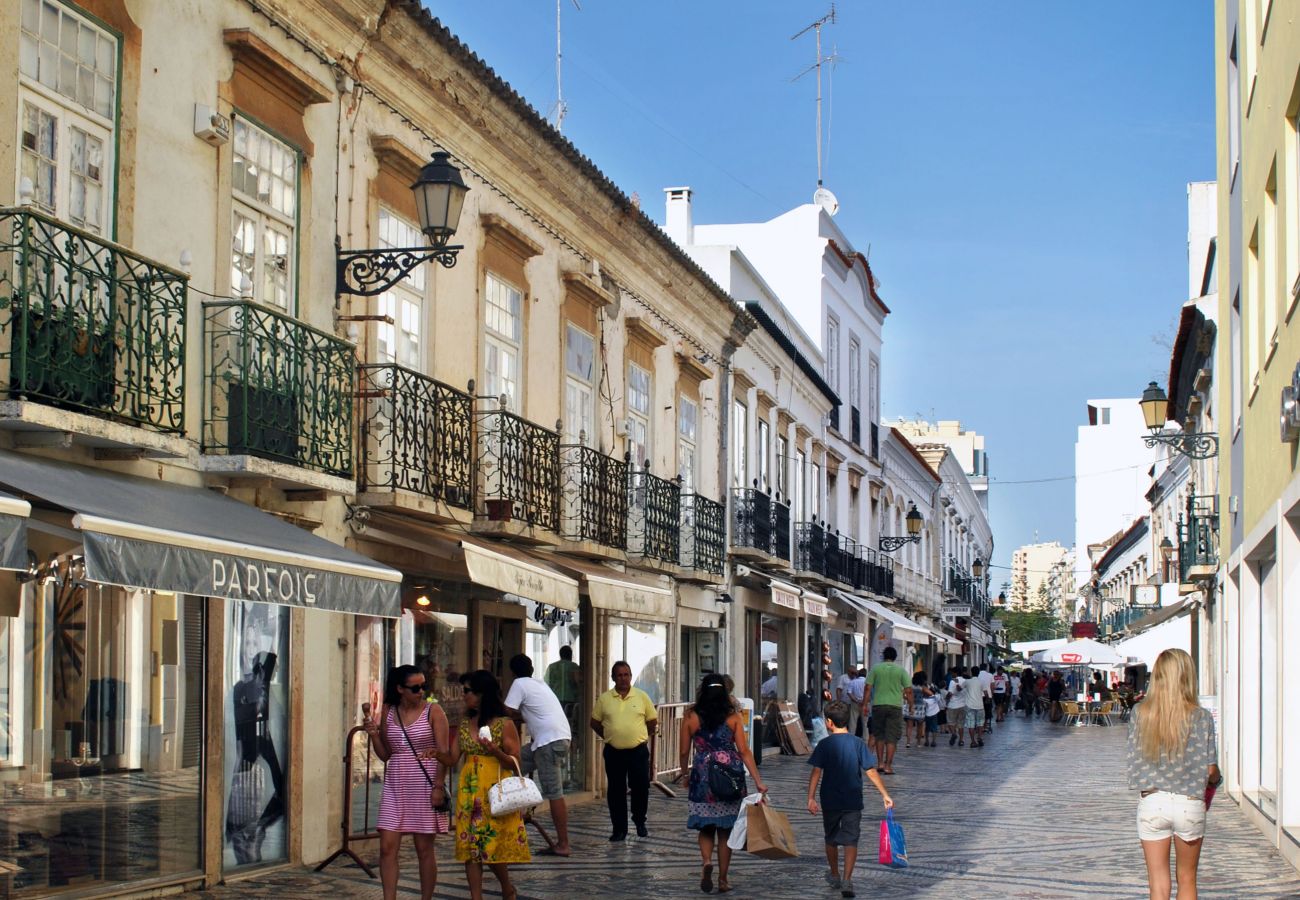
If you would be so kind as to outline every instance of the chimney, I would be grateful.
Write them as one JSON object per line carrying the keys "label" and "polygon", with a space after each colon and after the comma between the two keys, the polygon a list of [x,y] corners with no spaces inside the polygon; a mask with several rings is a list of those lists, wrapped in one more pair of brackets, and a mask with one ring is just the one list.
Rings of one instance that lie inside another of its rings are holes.
{"label": "chimney", "polygon": [[684,248],[693,244],[693,225],[691,209],[691,199],[692,191],[689,186],[666,188],[666,213],[664,230],[672,240]]}

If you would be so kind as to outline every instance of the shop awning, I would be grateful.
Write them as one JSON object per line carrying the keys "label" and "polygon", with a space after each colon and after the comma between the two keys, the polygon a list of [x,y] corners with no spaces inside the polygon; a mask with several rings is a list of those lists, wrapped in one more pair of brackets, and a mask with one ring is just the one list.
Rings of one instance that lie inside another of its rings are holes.
{"label": "shop awning", "polygon": [[793,584],[774,578],[770,578],[771,599],[774,604],[790,609],[796,612],[800,612],[802,608],[800,600],[803,593],[803,589]]}
{"label": "shop awning", "polygon": [[284,604],[366,615],[394,617],[400,615],[400,573],[257,509],[211,490],[130,476],[0,450],[0,485],[72,513],[72,526],[82,531],[87,579],[127,587]]}
{"label": "shop awning", "polygon": [[470,580],[483,586],[570,611],[578,611],[578,582],[548,562],[511,545],[462,538],[459,543]]}
{"label": "shop awning", "polygon": [[665,622],[673,620],[676,603],[672,587],[660,578],[616,570],[591,562],[575,559],[557,560],[556,565],[581,577],[584,587],[593,607],[617,613],[622,612]]}
{"label": "shop awning", "polygon": [[842,592],[838,592],[842,598],[881,621],[890,624],[899,640],[916,644],[929,644],[931,639],[931,631],[899,613],[885,607],[876,601],[863,597]]}
{"label": "shop awning", "polygon": [[828,613],[827,602],[826,597],[805,589],[802,595],[803,607],[805,614],[818,618],[826,618]]}
{"label": "shop awning", "polygon": [[27,543],[27,521],[30,514],[30,504],[12,495],[0,493],[0,569],[28,570]]}

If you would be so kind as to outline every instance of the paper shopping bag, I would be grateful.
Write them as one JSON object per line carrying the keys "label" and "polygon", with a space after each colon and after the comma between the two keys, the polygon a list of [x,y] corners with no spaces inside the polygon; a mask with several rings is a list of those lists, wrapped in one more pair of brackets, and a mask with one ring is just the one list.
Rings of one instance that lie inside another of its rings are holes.
{"label": "paper shopping bag", "polygon": [[797,857],[798,853],[791,823],[787,816],[767,803],[761,803],[747,807],[747,823],[746,850],[750,853],[766,859],[781,859]]}

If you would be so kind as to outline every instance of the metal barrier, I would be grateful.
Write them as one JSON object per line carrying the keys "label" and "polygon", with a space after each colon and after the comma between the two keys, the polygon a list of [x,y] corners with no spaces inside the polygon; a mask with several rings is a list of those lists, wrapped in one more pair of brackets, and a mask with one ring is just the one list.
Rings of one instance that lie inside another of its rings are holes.
{"label": "metal barrier", "polygon": [[658,718],[656,731],[650,737],[650,751],[651,783],[668,797],[676,797],[676,793],[669,784],[662,782],[660,778],[667,777],[670,781],[678,776],[681,771],[679,763],[679,745],[681,726],[687,712],[694,704],[684,702],[657,705],[656,709]]}
{"label": "metal barrier", "polygon": [[[344,771],[344,806],[341,827],[342,846],[316,867],[315,871],[321,871],[342,855],[348,856],[372,879],[376,877],[374,870],[350,846],[354,843],[379,839],[376,827],[378,801],[382,791],[385,764],[375,755],[364,724],[349,729],[345,740]],[[366,702],[363,706],[363,718],[368,721],[371,716],[371,705]],[[359,813],[360,819],[359,828],[355,819]]]}

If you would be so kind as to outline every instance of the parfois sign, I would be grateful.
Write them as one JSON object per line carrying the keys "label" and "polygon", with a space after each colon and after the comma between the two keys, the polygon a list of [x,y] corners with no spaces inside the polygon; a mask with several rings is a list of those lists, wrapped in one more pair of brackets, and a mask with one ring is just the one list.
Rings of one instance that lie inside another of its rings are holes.
{"label": "parfois sign", "polygon": [[212,594],[237,599],[293,605],[316,605],[315,585],[318,577],[315,572],[292,566],[278,566],[256,560],[214,556],[211,560]]}

